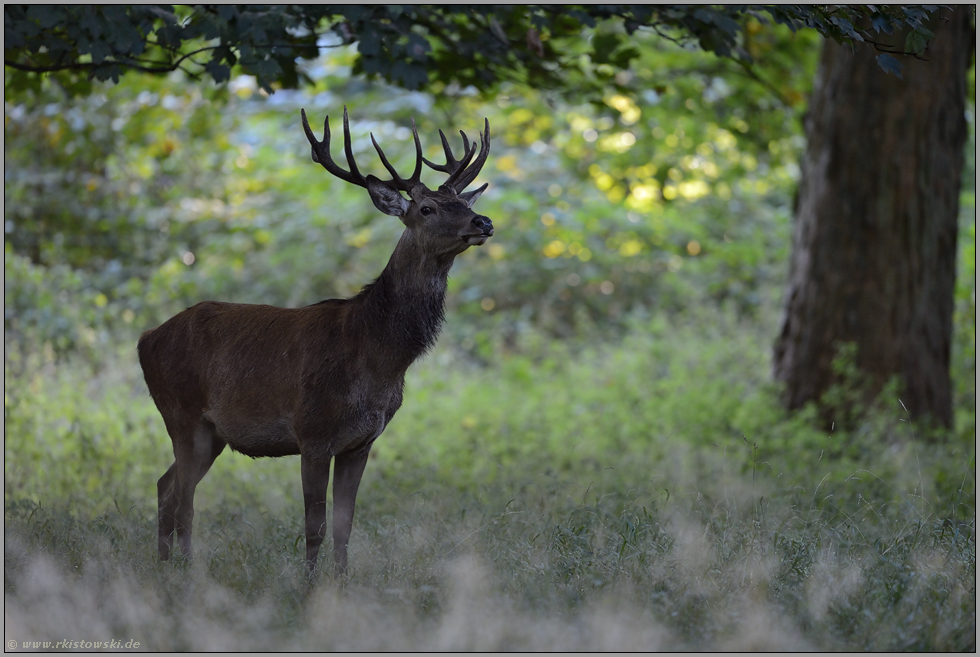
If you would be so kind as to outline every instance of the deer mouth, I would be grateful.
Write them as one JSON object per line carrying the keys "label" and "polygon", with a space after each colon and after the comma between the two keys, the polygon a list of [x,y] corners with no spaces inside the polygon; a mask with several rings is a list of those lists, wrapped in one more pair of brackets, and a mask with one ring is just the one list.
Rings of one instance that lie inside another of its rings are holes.
{"label": "deer mouth", "polygon": [[488,231],[483,233],[461,236],[463,241],[470,246],[479,246],[485,244],[488,238],[493,235],[493,230],[491,229]]}

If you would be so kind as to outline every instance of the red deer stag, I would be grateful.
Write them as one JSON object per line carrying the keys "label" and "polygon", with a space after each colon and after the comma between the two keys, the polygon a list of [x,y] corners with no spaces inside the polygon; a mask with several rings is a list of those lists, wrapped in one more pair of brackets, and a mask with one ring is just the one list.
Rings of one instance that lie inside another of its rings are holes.
{"label": "red deer stag", "polygon": [[[440,134],[447,161],[443,166],[424,159],[413,120],[416,162],[411,178],[399,177],[372,136],[373,144],[392,180],[386,181],[359,172],[353,156],[346,106],[344,112],[344,146],[349,172],[331,160],[329,118],[325,118],[323,142],[317,140],[302,109],[302,125],[312,147],[312,158],[338,179],[366,188],[378,210],[400,218],[406,227],[381,275],[352,299],[333,299],[297,309],[205,301],[196,305],[140,336],[138,352],[146,383],[171,438],[176,460],[158,481],[158,546],[161,559],[169,559],[175,531],[181,553],[190,558],[194,490],[226,445],[253,458],[300,454],[305,513],[306,561],[312,574],[326,531],[326,494],[331,460],[335,460],[334,483],[333,543],[336,572],[345,572],[357,490],[371,447],[402,403],[405,371],[435,343],[443,321],[448,274],[456,256],[471,246],[484,244],[493,233],[492,221],[471,209],[487,185],[466,193],[490,154],[489,121],[480,137],[480,151],[462,132],[464,155],[457,161],[442,130]],[[450,176],[435,192],[420,182],[421,163]]]}

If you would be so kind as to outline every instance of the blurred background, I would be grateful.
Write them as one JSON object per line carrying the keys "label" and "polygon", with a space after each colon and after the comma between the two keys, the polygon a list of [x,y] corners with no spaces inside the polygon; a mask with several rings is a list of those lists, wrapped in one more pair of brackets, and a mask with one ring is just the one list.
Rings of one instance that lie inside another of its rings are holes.
{"label": "blurred background", "polygon": [[[441,160],[440,128],[458,149],[458,129],[476,139],[486,116],[491,124],[493,155],[480,180],[491,184],[479,205],[499,229],[486,248],[469,250],[452,272],[448,339],[478,359],[517,342],[530,330],[554,339],[615,339],[631,319],[698,306],[728,306],[739,315],[763,317],[778,312],[789,247],[791,206],[802,142],[799,119],[816,62],[816,38],[784,31],[764,46],[787,60],[778,96],[712,55],[651,42],[634,65],[651,86],[638,99],[613,93],[598,102],[574,104],[514,83],[485,98],[468,89],[413,92],[351,76],[354,48],[334,48],[303,67],[313,84],[300,90],[262,91],[253,76],[237,75],[225,85],[188,81],[180,73],[165,77],[127,75],[117,84],[101,84],[90,95],[69,98],[53,83],[35,93],[7,94],[5,110],[5,180],[6,326],[16,337],[49,344],[55,352],[99,350],[108,340],[130,338],[203,298],[294,306],[352,294],[380,273],[403,226],[378,214],[364,190],[338,181],[313,162],[298,117],[304,106],[318,132],[324,115],[331,115],[335,157],[342,157],[342,107],[349,107],[354,151],[362,170],[384,175],[368,134],[372,132],[401,170],[414,165],[410,121],[414,116],[428,158]],[[433,189],[444,175],[429,170],[424,179]]]}

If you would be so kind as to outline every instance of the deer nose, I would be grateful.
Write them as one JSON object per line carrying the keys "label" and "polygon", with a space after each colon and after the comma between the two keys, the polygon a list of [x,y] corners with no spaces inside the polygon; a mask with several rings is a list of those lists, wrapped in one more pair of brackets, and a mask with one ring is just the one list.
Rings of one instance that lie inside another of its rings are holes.
{"label": "deer nose", "polygon": [[481,215],[476,215],[472,220],[472,224],[479,229],[485,234],[491,236],[493,235],[493,226],[490,219]]}

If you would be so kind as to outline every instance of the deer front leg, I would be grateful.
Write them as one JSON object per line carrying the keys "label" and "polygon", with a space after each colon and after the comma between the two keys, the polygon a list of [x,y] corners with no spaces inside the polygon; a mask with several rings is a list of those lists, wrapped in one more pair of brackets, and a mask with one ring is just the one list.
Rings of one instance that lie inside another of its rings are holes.
{"label": "deer front leg", "polygon": [[347,566],[347,552],[352,526],[356,496],[361,478],[371,449],[367,448],[362,450],[337,456],[335,469],[333,531],[335,569],[337,574],[345,573]]}
{"label": "deer front leg", "polygon": [[309,572],[311,576],[316,569],[318,553],[326,534],[326,494],[329,478],[330,457],[321,460],[302,454],[301,459],[301,471],[305,510],[306,559]]}

